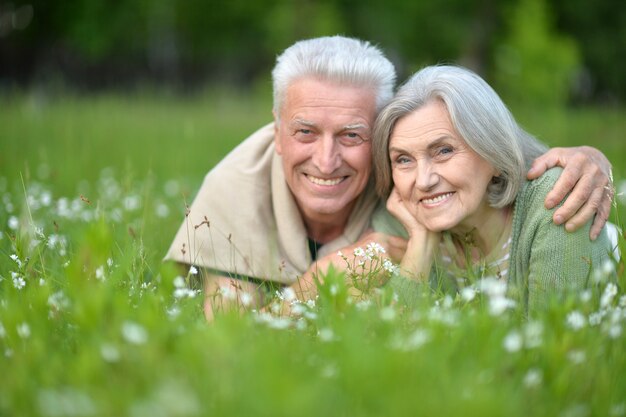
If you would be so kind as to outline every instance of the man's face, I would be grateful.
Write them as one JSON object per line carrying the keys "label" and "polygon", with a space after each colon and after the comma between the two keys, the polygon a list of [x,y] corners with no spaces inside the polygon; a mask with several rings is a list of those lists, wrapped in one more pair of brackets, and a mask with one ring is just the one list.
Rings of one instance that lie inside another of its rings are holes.
{"label": "man's face", "polygon": [[349,87],[309,78],[294,81],[287,90],[286,97],[276,125],[275,143],[277,153],[281,155],[287,183],[306,222],[316,222],[333,223],[344,222],[350,214],[356,200],[367,184],[371,170],[371,134],[376,113],[374,92],[365,88]]}

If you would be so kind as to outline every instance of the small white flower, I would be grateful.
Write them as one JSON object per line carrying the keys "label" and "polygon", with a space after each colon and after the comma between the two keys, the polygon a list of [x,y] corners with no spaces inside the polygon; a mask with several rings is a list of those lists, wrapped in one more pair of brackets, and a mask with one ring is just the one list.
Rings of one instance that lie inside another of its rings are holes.
{"label": "small white flower", "polygon": [[543,326],[542,322],[538,321],[531,321],[526,324],[524,328],[524,332],[525,346],[528,348],[535,348],[541,346],[542,342],[543,330]]}
{"label": "small white flower", "polygon": [[132,321],[125,321],[122,325],[122,335],[125,340],[129,343],[137,345],[141,345],[147,342],[148,338],[148,333],[144,327],[137,323]]}
{"label": "small white flower", "polygon": [[600,311],[596,312],[595,312],[589,315],[589,324],[592,326],[596,326],[600,324],[602,320],[603,316],[603,313]]}
{"label": "small white flower", "polygon": [[513,353],[518,351],[522,348],[523,344],[523,339],[521,334],[517,331],[512,331],[504,338],[503,342],[503,346],[508,352]]}
{"label": "small white flower", "polygon": [[358,247],[354,249],[354,256],[358,257],[362,257],[365,256],[365,252],[363,248],[359,247]]}
{"label": "small white flower", "polygon": [[246,292],[242,292],[240,296],[240,300],[242,305],[246,307],[247,307],[252,303],[253,299],[252,295],[250,293]]}
{"label": "small white flower", "polygon": [[97,268],[95,272],[96,278],[97,279],[101,281],[104,281],[106,278],[104,268],[104,266],[101,266]]}
{"label": "small white flower", "polygon": [[586,289],[582,291],[581,291],[579,296],[581,301],[584,303],[586,303],[590,301],[592,297],[592,292],[590,289]]}
{"label": "small white flower", "polygon": [[607,308],[611,303],[618,291],[617,287],[613,282],[609,282],[605,288],[605,290],[602,295],[601,299],[600,304],[602,308]]}
{"label": "small white flower", "polygon": [[282,290],[282,299],[287,302],[289,303],[295,300],[296,300],[296,294],[294,290],[290,287],[287,287]]}
{"label": "small white flower", "polygon": [[476,291],[474,288],[470,287],[463,287],[461,291],[461,296],[464,301],[468,302],[472,301],[475,297],[476,295]]}
{"label": "small white flower", "polygon": [[390,306],[381,309],[380,312],[380,316],[381,320],[386,321],[392,321],[394,320],[396,316],[396,312],[394,308]]}
{"label": "small white flower", "polygon": [[185,279],[181,276],[176,276],[173,282],[173,283],[176,288],[182,288],[186,287]]}
{"label": "small white flower", "polygon": [[336,284],[332,284],[330,287],[330,293],[332,296],[336,296],[338,293],[339,289],[337,285]]}
{"label": "small white flower", "polygon": [[608,328],[608,332],[607,332],[610,338],[615,339],[619,338],[621,336],[622,332],[622,327],[618,324],[613,324]]}
{"label": "small white flower", "polygon": [[8,225],[9,229],[13,230],[17,230],[19,226],[19,219],[15,216],[10,216],[8,220]]}
{"label": "small white flower", "polygon": [[22,262],[16,254],[11,254],[10,257],[18,266],[18,268],[21,268],[22,266]]}
{"label": "small white flower", "polygon": [[516,304],[515,301],[502,296],[498,296],[490,298],[489,303],[489,310],[491,315],[496,316],[500,315],[507,309],[515,307]]}
{"label": "small white flower", "polygon": [[101,345],[100,352],[103,359],[107,362],[111,363],[118,362],[121,356],[119,350],[115,345],[108,343],[104,343],[106,344]]}
{"label": "small white flower", "polygon": [[29,338],[31,334],[30,326],[25,322],[17,326],[17,333],[20,338],[25,339]]}
{"label": "small white flower", "polygon": [[586,360],[586,355],[584,351],[580,350],[573,350],[569,352],[568,351],[567,358],[574,364],[581,364],[585,362]]}
{"label": "small white flower", "polygon": [[577,311],[572,311],[567,315],[566,322],[567,326],[573,330],[577,331],[585,327],[587,321],[585,316],[581,312]]}
{"label": "small white flower", "polygon": [[543,374],[541,370],[536,368],[530,368],[524,377],[523,381],[524,385],[528,388],[533,388],[539,386],[542,382],[543,378]]}
{"label": "small white flower", "polygon": [[334,333],[331,328],[325,327],[327,328],[320,329],[318,332],[318,336],[322,341],[327,342],[333,341],[335,337]]}
{"label": "small white flower", "polygon": [[109,268],[111,268],[113,265],[113,260],[112,258],[108,258],[106,262]]}
{"label": "small white flower", "polygon": [[19,275],[13,275],[13,272],[12,274],[13,276],[12,279],[14,287],[19,290],[23,289],[26,285],[26,280],[25,282],[24,278]]}
{"label": "small white flower", "polygon": [[198,273],[198,271],[196,267],[195,266],[191,266],[189,270],[189,274],[193,275],[197,275]]}
{"label": "small white flower", "polygon": [[224,285],[219,287],[219,292],[225,300],[235,300],[236,298],[236,293],[230,286]]}

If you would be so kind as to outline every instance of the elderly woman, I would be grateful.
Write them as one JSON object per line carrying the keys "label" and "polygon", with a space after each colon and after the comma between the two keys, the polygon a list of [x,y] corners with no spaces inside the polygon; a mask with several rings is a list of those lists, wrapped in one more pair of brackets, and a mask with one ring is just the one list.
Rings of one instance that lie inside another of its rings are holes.
{"label": "elderly woman", "polygon": [[[560,169],[552,169],[536,180],[526,181],[525,173],[532,160],[547,149],[520,127],[494,90],[483,80],[469,70],[452,66],[431,66],[419,71],[402,86],[394,99],[378,116],[374,137],[374,159],[377,190],[387,201],[387,209],[406,229],[409,239],[407,249],[400,265],[401,274],[389,282],[410,303],[414,282],[429,280],[437,285],[457,288],[473,278],[492,276],[506,281],[511,292],[530,309],[542,304],[554,290],[583,287],[593,266],[601,264],[608,256],[610,245],[605,229],[595,241],[589,239],[590,222],[572,234],[552,222],[552,211],[544,207],[545,198],[557,179]],[[377,229],[392,231],[391,220],[383,214],[374,219]]]}

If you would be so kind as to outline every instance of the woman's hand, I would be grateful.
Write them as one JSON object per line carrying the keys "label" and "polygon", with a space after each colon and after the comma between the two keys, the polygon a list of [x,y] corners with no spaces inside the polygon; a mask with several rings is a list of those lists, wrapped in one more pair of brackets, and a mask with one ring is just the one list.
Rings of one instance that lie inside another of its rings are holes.
{"label": "woman's hand", "polygon": [[408,208],[406,203],[402,199],[396,188],[394,187],[387,201],[387,210],[400,221],[410,235],[405,254],[400,264],[401,273],[407,277],[418,281],[422,281],[428,278],[436,250],[440,240],[440,233],[431,231],[425,228],[413,215]]}

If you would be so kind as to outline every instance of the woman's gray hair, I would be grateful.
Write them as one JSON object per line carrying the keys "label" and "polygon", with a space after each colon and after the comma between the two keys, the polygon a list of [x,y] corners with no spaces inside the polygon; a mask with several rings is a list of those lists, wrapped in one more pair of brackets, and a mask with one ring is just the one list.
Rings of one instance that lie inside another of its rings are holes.
{"label": "woman's gray hair", "polygon": [[286,91],[293,81],[307,77],[311,77],[324,81],[330,81],[345,85],[372,88],[376,93],[376,110],[380,111],[392,97],[396,78],[395,68],[379,49],[368,42],[340,36],[314,38],[297,42],[288,48],[277,58],[277,62],[272,72],[273,86],[273,109],[277,118],[284,103]]}
{"label": "woman's gray hair", "polygon": [[500,208],[510,204],[514,201],[525,179],[525,173],[534,159],[546,151],[546,147],[519,126],[506,106],[494,90],[481,78],[470,70],[455,66],[442,65],[427,67],[419,71],[404,84],[393,99],[380,113],[376,121],[373,137],[373,157],[377,191],[381,197],[386,198],[390,193],[392,186],[392,175],[388,149],[391,134],[398,120],[434,101],[440,100],[447,108],[454,128],[474,151],[492,165],[501,174],[494,178],[488,188],[488,201],[491,206]]}

